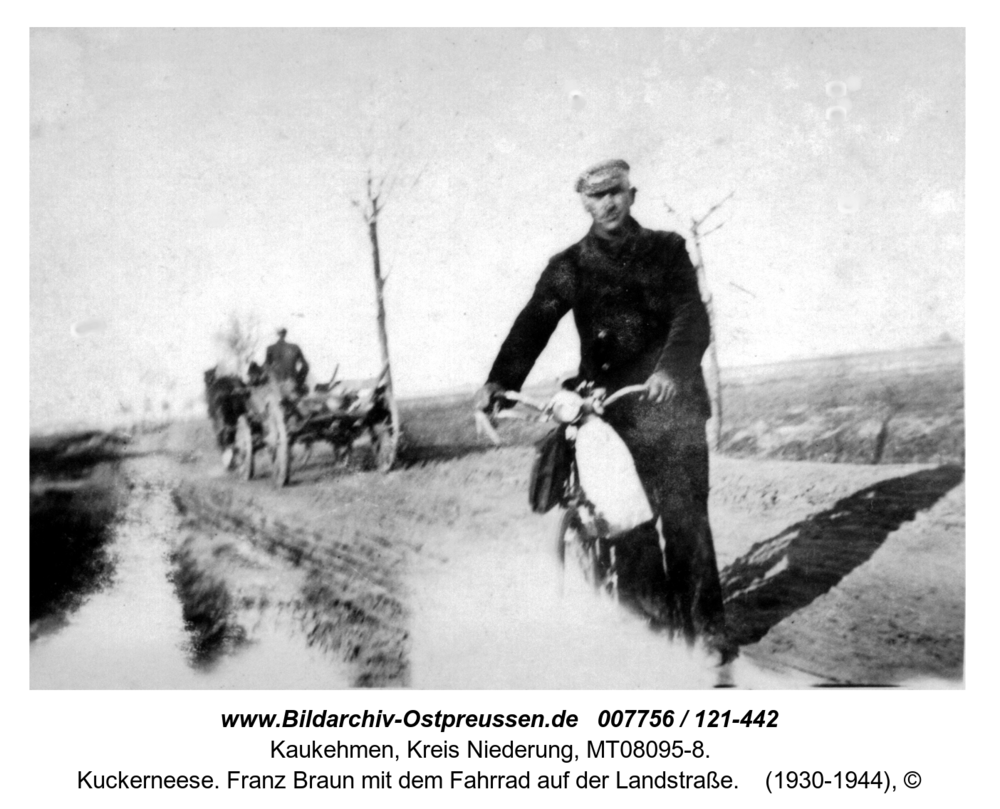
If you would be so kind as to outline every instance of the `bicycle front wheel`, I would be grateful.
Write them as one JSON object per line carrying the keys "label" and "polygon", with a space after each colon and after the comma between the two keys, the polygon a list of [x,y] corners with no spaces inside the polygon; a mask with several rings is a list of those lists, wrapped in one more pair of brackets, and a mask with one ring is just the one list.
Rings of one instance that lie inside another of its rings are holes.
{"label": "bicycle front wheel", "polygon": [[[561,590],[565,591],[567,579],[582,579],[590,590],[600,590],[607,579],[607,565],[602,561],[600,552],[601,540],[589,527],[577,508],[571,508],[564,513],[560,522],[556,543],[556,553],[562,577]],[[567,565],[572,569],[568,572]]]}

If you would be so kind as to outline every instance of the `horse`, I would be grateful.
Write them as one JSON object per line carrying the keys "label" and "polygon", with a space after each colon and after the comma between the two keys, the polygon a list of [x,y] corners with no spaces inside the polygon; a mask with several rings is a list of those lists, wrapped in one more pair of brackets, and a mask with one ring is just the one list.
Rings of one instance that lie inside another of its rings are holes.
{"label": "horse", "polygon": [[208,412],[219,448],[224,451],[233,445],[235,438],[236,426],[239,416],[247,413],[247,398],[250,390],[240,377],[233,375],[219,375],[214,367],[204,372],[204,379]]}

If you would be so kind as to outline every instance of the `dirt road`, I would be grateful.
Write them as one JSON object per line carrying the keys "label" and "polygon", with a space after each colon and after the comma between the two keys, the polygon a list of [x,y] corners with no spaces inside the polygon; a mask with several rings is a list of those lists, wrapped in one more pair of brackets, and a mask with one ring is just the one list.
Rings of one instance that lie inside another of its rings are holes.
{"label": "dirt road", "polygon": [[450,459],[411,465],[388,474],[338,466],[322,454],[294,467],[292,486],[277,491],[266,478],[245,483],[223,473],[206,424],[191,421],[139,438],[124,465],[133,490],[169,491],[174,514],[140,513],[131,518],[172,525],[161,533],[170,547],[173,586],[180,598],[196,664],[211,668],[218,660],[252,653],[263,627],[280,619],[303,649],[326,651],[337,662],[343,685],[370,687],[457,688],[695,688],[726,684],[754,688],[863,683],[961,686],[964,648],[964,473],[958,467],[868,466],[714,458],[711,513],[730,620],[743,652],[727,671],[649,631],[642,620],[574,588],[570,578],[562,595],[552,549],[556,515],[532,515],[525,496],[531,449],[474,450]]}
{"label": "dirt road", "polygon": [[[525,490],[531,452],[523,447],[481,452],[402,469],[390,474],[333,468],[327,456],[297,469],[292,487],[277,492],[266,479],[243,483],[222,474],[202,426],[177,426],[151,440],[167,459],[183,527],[176,550],[188,575],[186,605],[222,613],[204,618],[209,639],[247,638],[261,611],[283,609],[296,615],[307,643],[334,651],[350,665],[352,685],[366,686],[463,687],[663,687],[715,685],[719,673],[704,660],[651,633],[641,620],[586,595],[557,596],[558,573],[551,552],[555,515],[534,516],[526,506]],[[840,465],[715,458],[711,512],[730,619],[743,651],[731,674],[737,685],[789,685],[825,682],[890,684],[961,679],[964,648],[964,490],[962,470],[954,467]]]}

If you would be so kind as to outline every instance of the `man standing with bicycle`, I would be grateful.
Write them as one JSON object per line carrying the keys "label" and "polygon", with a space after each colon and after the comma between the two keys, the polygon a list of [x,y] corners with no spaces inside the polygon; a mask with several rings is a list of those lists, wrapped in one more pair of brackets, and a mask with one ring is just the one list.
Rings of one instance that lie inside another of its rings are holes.
{"label": "man standing with bicycle", "polygon": [[708,516],[708,451],[704,426],[711,411],[700,362],[711,338],[708,319],[684,239],[676,233],[643,229],[630,214],[637,190],[630,185],[628,163],[610,159],[589,168],[577,179],[576,190],[593,223],[585,237],[551,259],[501,347],[486,383],[476,396],[476,407],[488,411],[506,390],[519,390],[562,317],[572,310],[581,345],[580,378],[612,392],[628,385],[643,384],[647,389],[646,398],[628,397],[609,406],[604,417],[625,440],[658,520],[635,529],[636,535],[617,544],[620,595],[658,624],[683,634],[690,643],[700,637],[727,661],[735,652],[726,638],[721,588]]}

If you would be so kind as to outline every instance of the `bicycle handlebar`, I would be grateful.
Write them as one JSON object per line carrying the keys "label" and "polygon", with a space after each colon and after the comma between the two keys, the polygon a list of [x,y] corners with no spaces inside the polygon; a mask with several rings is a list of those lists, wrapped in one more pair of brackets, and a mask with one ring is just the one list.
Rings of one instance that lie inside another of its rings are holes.
{"label": "bicycle handlebar", "polygon": [[641,392],[647,392],[648,390],[647,386],[643,384],[623,387],[603,400],[601,404],[606,407],[617,400],[631,394]]}
{"label": "bicycle handlebar", "polygon": [[646,385],[631,385],[620,389],[609,396],[605,397],[602,389],[593,390],[585,395],[574,391],[563,391],[559,392],[579,397],[579,403],[575,405],[571,402],[569,406],[571,415],[566,415],[564,409],[562,417],[558,416],[556,399],[560,394],[556,394],[546,402],[541,402],[518,391],[503,391],[497,395],[511,402],[525,405],[535,411],[538,415],[533,417],[515,411],[501,410],[488,414],[477,410],[475,414],[477,433],[486,435],[489,440],[496,445],[501,445],[501,439],[495,428],[495,422],[501,419],[516,420],[531,420],[535,418],[541,421],[555,420],[564,423],[574,423],[581,413],[590,412],[601,416],[607,406],[628,395],[648,392]]}
{"label": "bicycle handlebar", "polygon": [[[586,395],[580,394],[582,400],[593,408],[602,409],[623,397],[636,393],[649,391],[645,384],[625,386],[606,397],[601,394],[599,389]],[[510,401],[523,404],[543,413],[552,406],[552,400],[542,403],[517,391],[505,391],[499,395]]]}
{"label": "bicycle handlebar", "polygon": [[[573,391],[561,391],[567,394],[574,394],[581,399],[576,413],[591,412],[601,416],[606,407],[624,397],[632,394],[649,392],[647,386],[639,384],[624,387],[605,397],[602,389],[593,390],[586,394]],[[484,435],[496,446],[500,446],[502,441],[494,425],[495,420],[503,419],[530,420],[528,415],[505,410],[495,411],[491,415],[477,409],[474,414],[477,434]],[[497,395],[511,402],[522,404],[536,411],[540,421],[548,421],[553,419],[557,394],[544,403],[517,391],[503,391]],[[571,417],[555,418],[554,420],[569,424],[577,420],[578,414]]]}

